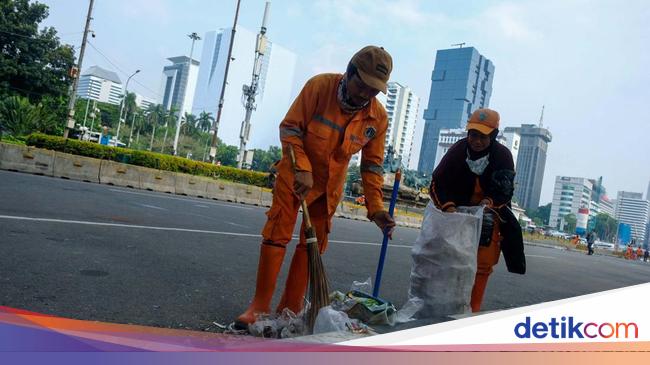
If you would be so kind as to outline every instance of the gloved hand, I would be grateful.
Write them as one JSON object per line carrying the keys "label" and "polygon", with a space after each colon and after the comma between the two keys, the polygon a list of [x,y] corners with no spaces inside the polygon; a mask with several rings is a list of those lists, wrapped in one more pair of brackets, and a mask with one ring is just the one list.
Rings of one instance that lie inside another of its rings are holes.
{"label": "gloved hand", "polygon": [[479,245],[486,247],[490,245],[491,240],[494,227],[494,219],[495,219],[494,215],[490,209],[485,209],[483,215],[482,225],[481,230]]}
{"label": "gloved hand", "polygon": [[313,186],[313,180],[312,173],[307,171],[296,171],[294,179],[294,191],[301,199],[305,199],[306,196]]}
{"label": "gloved hand", "polygon": [[384,232],[388,228],[387,235],[392,240],[392,234],[396,225],[394,220],[387,211],[382,210],[375,213],[372,218],[373,222]]}

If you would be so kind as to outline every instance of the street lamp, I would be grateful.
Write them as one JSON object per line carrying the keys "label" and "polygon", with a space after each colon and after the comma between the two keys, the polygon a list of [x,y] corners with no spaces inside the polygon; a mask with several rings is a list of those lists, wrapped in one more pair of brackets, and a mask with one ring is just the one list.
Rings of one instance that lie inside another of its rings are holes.
{"label": "street lamp", "polygon": [[126,82],[121,105],[118,123],[118,126],[116,134],[116,143],[118,139],[119,141],[119,136],[120,128],[123,118],[122,116],[124,108],[126,102],[126,98],[128,91],[128,86],[130,79],[138,73],[141,71],[138,69],[132,74],[127,78],[127,82]]}
{"label": "street lamp", "polygon": [[[181,101],[179,108],[179,114],[177,120],[176,127],[175,136],[173,144],[173,155],[177,155],[178,151],[178,144],[182,122],[185,99],[183,98]],[[191,50],[188,63],[189,62],[187,71],[188,75],[188,80],[192,64],[192,60],[194,45],[196,40],[201,40],[201,37],[195,32],[192,33],[187,36],[192,40]]]}

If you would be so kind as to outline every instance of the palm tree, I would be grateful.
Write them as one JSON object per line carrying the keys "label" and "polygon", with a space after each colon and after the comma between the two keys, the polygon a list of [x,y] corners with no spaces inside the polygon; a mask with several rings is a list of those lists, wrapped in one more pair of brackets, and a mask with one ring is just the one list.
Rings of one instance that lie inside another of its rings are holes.
{"label": "palm tree", "polygon": [[164,153],[167,137],[168,132],[168,128],[169,122],[171,122],[173,126],[175,119],[175,115],[178,111],[178,110],[175,106],[171,106],[168,112],[167,111],[164,118],[165,122],[164,126],[165,130],[162,147],[161,148],[161,153]]}
{"label": "palm tree", "polygon": [[185,113],[184,117],[184,121],[181,125],[181,133],[185,133],[185,135],[192,136],[196,135],[198,131],[197,126],[197,117],[194,115],[190,113]]}
{"label": "palm tree", "polygon": [[165,119],[164,115],[165,113],[164,108],[160,103],[155,105],[151,105],[147,111],[149,123],[152,127],[152,131],[149,149],[149,151],[152,151],[154,139],[155,138],[156,128],[162,124]]}
{"label": "palm tree", "polygon": [[201,112],[197,120],[198,124],[197,125],[198,129],[204,133],[209,131],[212,127],[213,123],[215,119],[214,118],[210,112],[207,112],[203,111],[205,112]]}

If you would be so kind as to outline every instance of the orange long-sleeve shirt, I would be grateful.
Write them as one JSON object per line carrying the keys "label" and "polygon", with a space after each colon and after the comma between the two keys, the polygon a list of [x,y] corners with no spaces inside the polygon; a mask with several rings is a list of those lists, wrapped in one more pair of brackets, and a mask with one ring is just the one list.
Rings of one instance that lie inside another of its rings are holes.
{"label": "orange long-sleeve shirt", "polygon": [[283,179],[292,187],[294,172],[285,146],[292,144],[295,153],[298,170],[312,172],[314,185],[306,199],[308,204],[323,194],[327,196],[329,213],[333,214],[341,198],[349,161],[352,155],[361,150],[361,173],[369,218],[378,210],[383,210],[383,195],[381,189],[383,182],[383,173],[384,145],[387,127],[387,115],[382,105],[373,97],[368,106],[352,115],[344,113],[340,107],[337,98],[337,88],[342,76],[341,74],[320,74],[309,80],[293,103],[280,126],[280,137],[283,147],[283,157],[278,167],[279,179]]}

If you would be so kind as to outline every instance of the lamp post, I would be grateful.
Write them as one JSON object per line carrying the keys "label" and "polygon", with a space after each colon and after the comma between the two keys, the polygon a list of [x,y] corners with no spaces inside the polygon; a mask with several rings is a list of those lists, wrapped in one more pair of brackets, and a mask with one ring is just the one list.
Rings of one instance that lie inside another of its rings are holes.
{"label": "lamp post", "polygon": [[118,139],[119,140],[120,127],[123,119],[122,115],[123,113],[126,101],[126,97],[128,92],[128,86],[130,79],[138,73],[141,71],[138,69],[132,74],[127,78],[127,82],[126,82],[122,100],[119,117],[118,123],[118,127],[116,133],[116,143]]}
{"label": "lamp post", "polygon": [[[179,108],[179,113],[176,125],[176,131],[173,146],[173,155],[177,155],[178,151],[178,144],[180,133],[181,124],[183,115],[183,110],[185,101],[184,97]],[[189,81],[189,75],[191,71],[193,51],[194,47],[195,41],[201,39],[196,32],[189,34],[188,36],[192,41],[191,49],[188,62],[188,70],[187,68],[188,76]]]}

